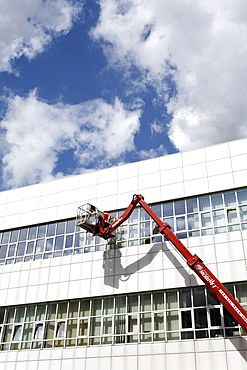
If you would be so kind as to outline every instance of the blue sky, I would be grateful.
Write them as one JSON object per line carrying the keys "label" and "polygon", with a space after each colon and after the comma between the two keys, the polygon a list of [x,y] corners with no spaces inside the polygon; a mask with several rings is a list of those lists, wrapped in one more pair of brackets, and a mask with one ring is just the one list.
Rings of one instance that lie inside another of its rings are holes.
{"label": "blue sky", "polygon": [[247,88],[247,39],[246,35],[247,7],[245,0],[225,0],[202,2],[198,0],[175,1],[161,0],[98,0],[73,1],[69,0],[12,0],[0,2],[0,158],[1,190],[18,187],[76,174],[213,144],[246,136],[247,120],[246,92]]}

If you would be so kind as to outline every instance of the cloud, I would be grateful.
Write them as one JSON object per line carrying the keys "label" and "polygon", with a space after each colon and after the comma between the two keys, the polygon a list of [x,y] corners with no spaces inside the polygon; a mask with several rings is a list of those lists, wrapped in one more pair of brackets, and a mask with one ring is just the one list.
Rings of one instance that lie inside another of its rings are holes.
{"label": "cloud", "polygon": [[0,2],[0,48],[1,52],[0,59],[0,71],[14,72],[13,67],[13,61],[21,56],[25,56],[30,59],[34,58],[35,56],[43,51],[46,45],[50,43],[53,37],[68,33],[72,26],[73,21],[75,20],[81,9],[79,2],[64,0],[9,0]]}
{"label": "cloud", "polygon": [[142,150],[138,152],[139,158],[142,160],[159,157],[159,156],[163,156],[168,154],[166,148],[165,149],[164,145],[160,145],[157,149],[152,148],[149,150]]}
{"label": "cloud", "polygon": [[125,153],[134,149],[134,135],[139,131],[139,121],[141,113],[140,109],[128,110],[120,100],[116,99],[112,105],[100,99],[93,100],[75,105],[67,105],[60,102],[52,106],[39,98],[36,91],[32,91],[25,97],[11,95],[5,101],[8,106],[6,114],[0,124],[0,128],[4,134],[5,146],[2,155],[2,172],[5,185],[9,187],[16,187],[50,180],[56,177],[55,168],[60,154],[67,150],[73,150],[78,166],[82,170],[90,167],[99,168],[110,165],[121,159]]}
{"label": "cloud", "polygon": [[164,131],[164,127],[163,127],[162,123],[161,123],[156,120],[154,122],[150,124],[151,135],[160,134]]}
{"label": "cloud", "polygon": [[[172,117],[168,127],[168,135],[174,146],[180,150],[186,150],[216,143],[240,138],[247,135],[247,107],[246,103],[247,83],[247,2],[243,0],[225,0],[213,1],[187,0],[183,1],[145,0],[100,0],[101,12],[99,22],[92,31],[92,37],[101,43],[112,67],[125,69],[127,71],[134,67],[141,71],[138,83],[153,85],[160,100],[163,96],[163,106]],[[172,86],[166,81],[172,81],[173,87],[173,92],[168,91]]]}

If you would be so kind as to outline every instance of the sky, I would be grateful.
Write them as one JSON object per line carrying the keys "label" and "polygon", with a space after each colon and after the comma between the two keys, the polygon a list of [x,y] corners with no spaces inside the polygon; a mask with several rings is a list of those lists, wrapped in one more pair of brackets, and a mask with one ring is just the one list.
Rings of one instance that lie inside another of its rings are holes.
{"label": "sky", "polygon": [[190,150],[247,136],[247,0],[91,0],[0,0],[0,190],[10,189],[78,174],[182,151]]}

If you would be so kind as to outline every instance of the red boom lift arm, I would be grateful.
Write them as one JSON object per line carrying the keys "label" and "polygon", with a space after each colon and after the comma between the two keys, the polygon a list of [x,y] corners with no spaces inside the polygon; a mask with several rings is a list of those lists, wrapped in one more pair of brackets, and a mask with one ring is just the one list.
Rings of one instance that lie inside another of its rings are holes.
{"label": "red boom lift arm", "polygon": [[[189,251],[174,234],[170,229],[170,226],[159,218],[146,203],[142,195],[134,195],[131,203],[122,215],[115,222],[108,213],[98,211],[96,207],[87,204],[88,210],[91,206],[94,212],[86,211],[82,211],[82,207],[79,207],[79,212],[77,218],[77,226],[81,227],[95,235],[108,239],[112,237],[116,229],[125,221],[129,218],[131,214],[138,204],[143,208],[158,225],[158,231],[165,236],[182,255],[186,261],[188,265],[198,276],[204,283],[218,301],[222,303],[225,308],[238,324],[242,327],[245,332],[247,332],[247,313],[245,310],[204,264],[200,258],[196,254],[192,255]],[[96,217],[96,221],[94,225],[88,220],[92,214]]]}

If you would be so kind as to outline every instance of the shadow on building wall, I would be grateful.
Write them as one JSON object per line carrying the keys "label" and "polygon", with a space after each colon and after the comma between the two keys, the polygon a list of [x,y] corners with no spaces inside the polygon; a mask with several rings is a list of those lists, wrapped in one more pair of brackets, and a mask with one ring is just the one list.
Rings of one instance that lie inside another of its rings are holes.
{"label": "shadow on building wall", "polygon": [[129,265],[123,268],[121,261],[122,255],[121,249],[119,249],[104,251],[103,259],[104,279],[104,284],[113,287],[117,289],[119,288],[119,281],[127,281],[131,275],[141,270],[146,266],[150,264],[160,251],[166,254],[166,256],[171,261],[174,266],[174,269],[178,270],[183,277],[186,285],[189,283],[192,285],[197,285],[196,279],[194,275],[190,275],[183,266],[174,255],[170,258],[170,253],[166,253],[166,250],[164,250],[164,243],[154,243],[146,254]]}

